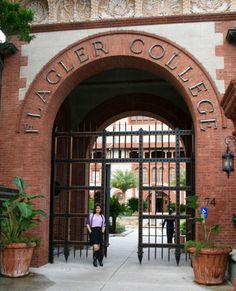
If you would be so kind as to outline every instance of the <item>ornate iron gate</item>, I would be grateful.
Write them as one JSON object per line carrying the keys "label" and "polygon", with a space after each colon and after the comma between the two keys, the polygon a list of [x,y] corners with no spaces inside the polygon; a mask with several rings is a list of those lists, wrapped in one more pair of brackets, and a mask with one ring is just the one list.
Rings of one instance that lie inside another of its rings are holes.
{"label": "ornate iron gate", "polygon": [[[141,129],[137,131],[128,130],[125,124],[123,130],[120,125],[117,130],[94,132],[54,132],[54,148],[51,203],[50,244],[50,262],[52,262],[55,254],[64,253],[66,261],[72,249],[75,255],[76,250],[88,252],[88,240],[86,226],[86,218],[93,207],[94,202],[100,202],[105,210],[106,221],[109,221],[110,180],[111,166],[118,163],[132,164],[132,170],[138,174],[138,197],[139,201],[138,228],[138,257],[141,264],[143,256],[143,250],[147,249],[149,259],[153,250],[155,259],[159,250],[163,259],[165,248],[168,252],[168,261],[170,257],[170,248],[175,248],[175,254],[177,265],[179,263],[183,242],[180,241],[180,222],[185,220],[187,240],[193,237],[194,227],[188,222],[192,211],[188,209],[181,213],[186,196],[192,195],[194,191],[194,146],[192,130],[164,129],[162,123],[162,128],[157,128],[156,124],[153,130],[149,125],[149,130]],[[173,242],[166,243],[166,227],[163,227],[163,222],[168,219],[173,220],[175,229]],[[107,226],[106,235],[106,245],[108,245],[109,235],[109,230]],[[174,208],[174,214],[169,215],[167,211],[170,207]]]}

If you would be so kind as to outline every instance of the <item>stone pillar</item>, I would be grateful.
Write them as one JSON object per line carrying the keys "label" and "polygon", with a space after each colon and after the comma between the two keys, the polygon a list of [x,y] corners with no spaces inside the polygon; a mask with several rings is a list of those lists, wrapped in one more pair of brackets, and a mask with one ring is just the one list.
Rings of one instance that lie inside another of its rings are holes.
{"label": "stone pillar", "polygon": [[99,1],[95,0],[91,0],[91,20],[95,20],[98,19],[98,11]]}
{"label": "stone pillar", "polygon": [[143,15],[142,11],[142,7],[143,1],[141,0],[135,0],[135,13],[134,17],[142,17]]}
{"label": "stone pillar", "polygon": [[231,11],[236,11],[236,0],[231,0],[230,12]]}
{"label": "stone pillar", "polygon": [[156,212],[156,194],[154,190],[151,195],[151,210],[152,214],[155,214]]}
{"label": "stone pillar", "polygon": [[191,5],[190,0],[183,0],[183,14],[191,14]]}
{"label": "stone pillar", "polygon": [[56,9],[56,4],[54,0],[48,0],[48,7],[49,11],[48,20],[49,23],[57,22]]}

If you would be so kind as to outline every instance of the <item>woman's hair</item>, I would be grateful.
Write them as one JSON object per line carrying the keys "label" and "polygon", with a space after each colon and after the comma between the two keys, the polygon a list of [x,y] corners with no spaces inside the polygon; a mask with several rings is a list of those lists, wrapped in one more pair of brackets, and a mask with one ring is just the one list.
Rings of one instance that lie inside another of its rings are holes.
{"label": "woman's hair", "polygon": [[102,207],[103,206],[99,203],[97,203],[94,205],[94,209],[93,214],[97,213],[96,212],[96,208],[99,207],[100,207],[101,211],[100,210],[100,214],[103,214]]}

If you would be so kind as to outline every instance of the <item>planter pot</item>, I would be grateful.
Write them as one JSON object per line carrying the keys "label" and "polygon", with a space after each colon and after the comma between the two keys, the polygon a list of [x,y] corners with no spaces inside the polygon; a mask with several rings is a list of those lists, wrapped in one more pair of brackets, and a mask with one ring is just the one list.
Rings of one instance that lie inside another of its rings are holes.
{"label": "planter pot", "polygon": [[13,243],[8,245],[1,249],[0,258],[1,273],[3,276],[12,277],[21,277],[27,275],[29,272],[29,268],[32,257],[33,251],[36,244],[32,242],[29,246],[25,243]]}
{"label": "planter pot", "polygon": [[190,252],[192,260],[192,265],[195,277],[195,281],[200,284],[209,285],[216,285],[221,284],[224,282],[226,270],[228,262],[228,256],[232,249],[229,247],[222,249],[202,249],[196,256],[196,248],[191,247],[188,251]]}

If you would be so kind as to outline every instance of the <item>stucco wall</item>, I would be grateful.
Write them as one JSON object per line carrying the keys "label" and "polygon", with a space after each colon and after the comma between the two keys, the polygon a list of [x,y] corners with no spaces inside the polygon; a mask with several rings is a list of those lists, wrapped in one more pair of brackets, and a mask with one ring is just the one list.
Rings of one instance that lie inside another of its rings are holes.
{"label": "stucco wall", "polygon": [[[26,78],[26,87],[19,90],[19,98],[20,100],[24,99],[25,94],[30,84],[42,67],[53,57],[59,52],[71,44],[88,36],[105,31],[120,30],[129,30],[142,31],[155,34],[166,38],[175,42],[184,48],[198,59],[203,65],[209,73],[215,82],[218,89],[221,93],[224,93],[224,81],[216,79],[216,69],[224,69],[224,59],[220,56],[216,56],[215,51],[216,46],[223,44],[223,33],[215,33],[215,22],[205,22],[201,23],[184,23],[174,24],[148,25],[114,28],[104,28],[84,30],[77,30],[57,32],[37,33],[35,39],[30,44],[22,45],[22,56],[28,57],[28,66],[22,66],[20,70],[20,78]],[[117,45],[119,45],[119,41],[117,38]]]}

